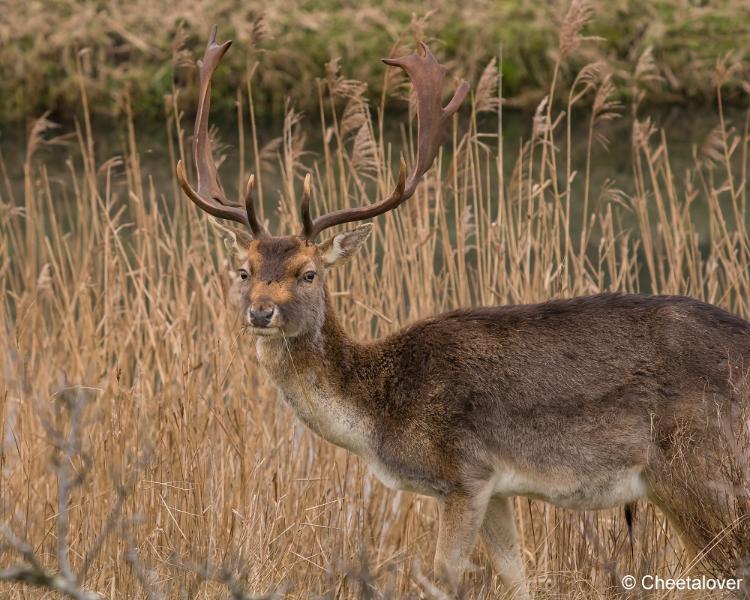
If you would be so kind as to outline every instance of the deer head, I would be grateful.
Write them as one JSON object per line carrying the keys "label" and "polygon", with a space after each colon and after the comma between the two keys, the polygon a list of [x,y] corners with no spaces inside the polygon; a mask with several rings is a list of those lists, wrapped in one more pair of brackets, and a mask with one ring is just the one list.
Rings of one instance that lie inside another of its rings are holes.
{"label": "deer head", "polygon": [[323,322],[326,304],[325,275],[327,270],[347,261],[365,241],[371,229],[371,224],[363,224],[350,231],[339,233],[321,243],[314,243],[321,232],[336,225],[370,219],[394,209],[412,197],[422,177],[434,161],[447,125],[468,93],[469,85],[464,80],[447,106],[441,107],[441,93],[446,71],[424,44],[420,42],[421,52],[394,59],[383,59],[386,64],[402,68],[408,75],[417,94],[418,144],[415,164],[407,178],[405,162],[401,160],[398,182],[391,194],[380,202],[371,205],[334,211],[312,219],[310,207],[310,175],[306,176],[300,205],[302,229],[296,236],[270,236],[257,216],[253,195],[254,177],[250,175],[245,191],[244,206],[229,203],[221,185],[211,151],[208,129],[211,78],[232,41],[217,44],[214,25],[202,60],[198,61],[200,80],[199,98],[193,141],[193,153],[197,177],[197,189],[188,181],[182,162],[177,163],[178,180],[185,193],[199,208],[213,216],[242,223],[253,236],[238,235],[236,241],[244,255],[236,284],[241,306],[251,331],[258,335],[291,337],[319,330]]}

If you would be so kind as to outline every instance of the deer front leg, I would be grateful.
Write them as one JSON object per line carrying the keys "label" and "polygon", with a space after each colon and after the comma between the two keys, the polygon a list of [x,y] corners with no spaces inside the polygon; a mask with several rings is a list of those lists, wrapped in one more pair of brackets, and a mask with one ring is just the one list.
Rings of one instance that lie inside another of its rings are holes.
{"label": "deer front leg", "polygon": [[492,561],[495,570],[502,582],[508,589],[513,598],[526,600],[529,596],[523,562],[518,541],[512,498],[496,496],[489,500],[481,531],[481,536]]}
{"label": "deer front leg", "polygon": [[471,553],[476,543],[487,505],[487,498],[486,494],[474,495],[459,493],[453,493],[438,500],[439,528],[436,551],[434,561],[434,572],[439,584],[451,594],[456,595],[462,574]]}

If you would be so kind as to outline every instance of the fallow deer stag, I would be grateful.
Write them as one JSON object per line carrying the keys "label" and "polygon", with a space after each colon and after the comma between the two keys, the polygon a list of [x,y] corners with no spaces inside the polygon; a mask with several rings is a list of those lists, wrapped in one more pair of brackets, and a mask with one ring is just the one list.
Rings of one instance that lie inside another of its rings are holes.
{"label": "fallow deer stag", "polygon": [[627,505],[645,496],[663,509],[690,548],[702,549],[717,531],[687,526],[701,515],[686,515],[678,492],[686,477],[673,472],[674,434],[680,428],[702,429],[701,406],[729,397],[730,359],[750,358],[750,324],[712,305],[682,297],[607,294],[528,305],[460,309],[416,322],[385,338],[363,344],[351,338],[340,325],[326,286],[327,270],[346,262],[366,240],[372,225],[364,224],[317,244],[313,242],[321,232],[336,225],[369,219],[394,209],[410,198],[435,158],[447,126],[470,89],[463,81],[446,108],[440,104],[446,70],[421,43],[421,52],[383,62],[404,69],[417,92],[418,144],[416,163],[407,178],[402,160],[398,183],[388,198],[369,206],[338,210],[312,219],[308,175],[301,202],[302,230],[298,235],[271,237],[256,214],[250,176],[242,206],[227,202],[211,154],[208,129],[211,77],[231,42],[217,43],[215,27],[199,66],[201,87],[193,140],[198,189],[190,185],[181,162],[176,168],[183,191],[197,206],[212,216],[243,223],[253,235],[237,237],[243,260],[235,285],[242,315],[257,340],[258,359],[301,420],[321,437],[360,456],[385,485],[437,498],[439,526],[434,564],[435,576],[453,592],[478,537],[482,536],[501,581],[524,597],[528,595],[513,513],[513,497],[521,495],[576,509],[599,509]]}

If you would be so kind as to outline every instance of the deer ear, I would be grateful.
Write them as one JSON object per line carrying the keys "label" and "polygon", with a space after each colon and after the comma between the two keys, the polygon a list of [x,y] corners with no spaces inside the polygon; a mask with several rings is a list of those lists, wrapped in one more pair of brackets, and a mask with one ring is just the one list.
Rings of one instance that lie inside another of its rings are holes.
{"label": "deer ear", "polygon": [[351,258],[365,241],[371,232],[372,226],[371,222],[359,226],[353,230],[337,234],[319,245],[318,248],[325,267],[330,268],[344,263]]}

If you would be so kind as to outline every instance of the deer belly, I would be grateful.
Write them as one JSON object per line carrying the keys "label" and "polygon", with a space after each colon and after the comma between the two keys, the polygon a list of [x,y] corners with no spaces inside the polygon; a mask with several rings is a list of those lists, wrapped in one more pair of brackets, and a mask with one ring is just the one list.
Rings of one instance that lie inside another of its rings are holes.
{"label": "deer belly", "polygon": [[506,468],[497,473],[494,489],[496,494],[525,496],[546,501],[560,507],[581,510],[594,510],[612,508],[637,500],[647,494],[647,486],[641,467],[632,467],[586,479],[564,477],[548,474],[544,477],[525,476],[521,473],[509,472]]}

